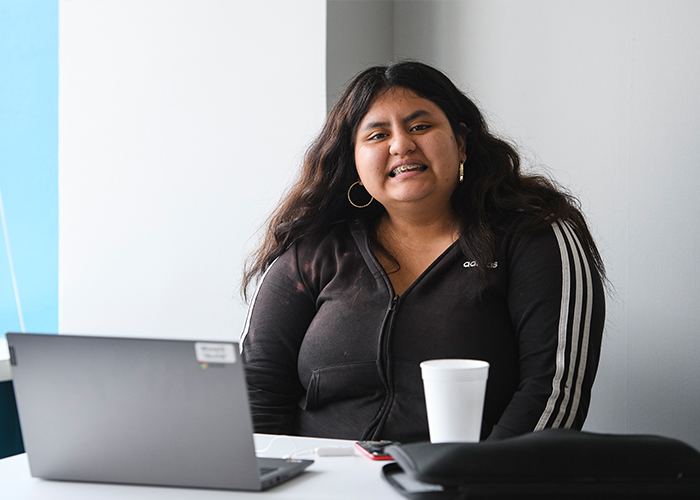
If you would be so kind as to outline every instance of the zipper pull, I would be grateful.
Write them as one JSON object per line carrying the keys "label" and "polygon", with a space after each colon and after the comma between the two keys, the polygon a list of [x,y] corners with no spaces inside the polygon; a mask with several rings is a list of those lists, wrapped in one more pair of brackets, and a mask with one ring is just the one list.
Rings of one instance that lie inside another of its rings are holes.
{"label": "zipper pull", "polygon": [[398,301],[399,296],[394,295],[392,298],[391,305],[390,303],[389,311],[393,311],[395,308]]}

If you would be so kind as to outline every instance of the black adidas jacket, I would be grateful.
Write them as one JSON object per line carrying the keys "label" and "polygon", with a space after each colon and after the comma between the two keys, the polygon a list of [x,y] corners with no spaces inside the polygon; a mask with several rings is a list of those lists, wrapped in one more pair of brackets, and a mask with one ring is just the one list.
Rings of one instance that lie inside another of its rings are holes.
{"label": "black adidas jacket", "polygon": [[472,358],[490,362],[481,439],[508,437],[548,427],[581,428],[588,410],[591,390],[598,363],[605,311],[603,286],[594,266],[568,223],[559,221],[536,233],[517,232],[526,215],[518,214],[497,233],[498,259],[490,265],[489,278],[483,290],[477,264],[454,243],[399,297],[395,295],[389,279],[371,250],[368,233],[362,220],[338,224],[327,235],[303,240],[284,253],[266,272],[251,302],[241,342],[255,432],[355,439],[386,439],[405,443],[429,439],[424,397],[419,362],[439,358]]}

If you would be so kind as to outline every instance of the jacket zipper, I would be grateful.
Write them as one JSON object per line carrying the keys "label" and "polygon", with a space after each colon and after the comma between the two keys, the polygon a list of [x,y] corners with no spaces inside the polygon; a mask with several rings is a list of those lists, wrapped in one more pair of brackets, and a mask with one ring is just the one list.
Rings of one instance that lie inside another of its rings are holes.
{"label": "jacket zipper", "polygon": [[[391,298],[379,335],[377,359],[377,368],[381,379],[386,391],[386,396],[384,402],[373,420],[363,433],[361,440],[369,440],[376,439],[384,423],[393,402],[393,382],[390,378],[389,353],[389,343],[394,320],[400,297],[395,294],[393,287],[386,273],[373,252],[366,232],[361,230],[363,245],[358,241],[358,246],[364,250],[363,256],[368,263],[372,262],[372,266],[382,274]],[[360,221],[356,220],[354,224],[359,225]]]}
{"label": "jacket zipper", "polygon": [[392,298],[385,317],[380,334],[380,343],[378,357],[379,365],[378,369],[386,390],[386,397],[381,409],[369,427],[364,434],[363,439],[378,439],[378,435],[393,403],[394,396],[393,385],[393,381],[390,376],[391,370],[389,354],[389,345],[394,319],[400,298],[392,291]]}
{"label": "jacket zipper", "polygon": [[[393,293],[382,330],[380,334],[381,338],[381,349],[379,354],[382,361],[383,373],[388,391],[393,386],[393,382],[390,378],[390,368],[389,345],[393,328],[394,317],[396,313],[397,308],[400,297]],[[393,394],[393,390],[389,392]]]}

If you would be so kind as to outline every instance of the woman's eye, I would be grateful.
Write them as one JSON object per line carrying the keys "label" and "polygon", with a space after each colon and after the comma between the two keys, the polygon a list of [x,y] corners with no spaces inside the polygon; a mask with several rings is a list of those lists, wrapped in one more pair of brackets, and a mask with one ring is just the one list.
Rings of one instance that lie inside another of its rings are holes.
{"label": "woman's eye", "polygon": [[386,137],[387,134],[383,133],[378,133],[369,137],[369,140],[378,140],[383,138]]}

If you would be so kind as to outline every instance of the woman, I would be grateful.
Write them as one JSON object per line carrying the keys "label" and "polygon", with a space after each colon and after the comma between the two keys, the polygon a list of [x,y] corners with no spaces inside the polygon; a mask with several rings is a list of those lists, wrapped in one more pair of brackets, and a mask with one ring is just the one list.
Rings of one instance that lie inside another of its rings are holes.
{"label": "woman", "polygon": [[405,442],[429,439],[419,362],[437,358],[480,358],[490,363],[481,438],[499,439],[549,427],[581,427],[586,416],[599,356],[604,319],[603,264],[576,202],[543,177],[522,175],[517,154],[507,143],[491,135],[478,108],[442,73],[421,63],[407,62],[365,70],[350,83],[328,116],[324,128],[307,153],[300,178],[273,215],[264,240],[244,276],[244,290],[257,281],[241,343],[256,432],[292,434],[351,439],[383,439]]}

